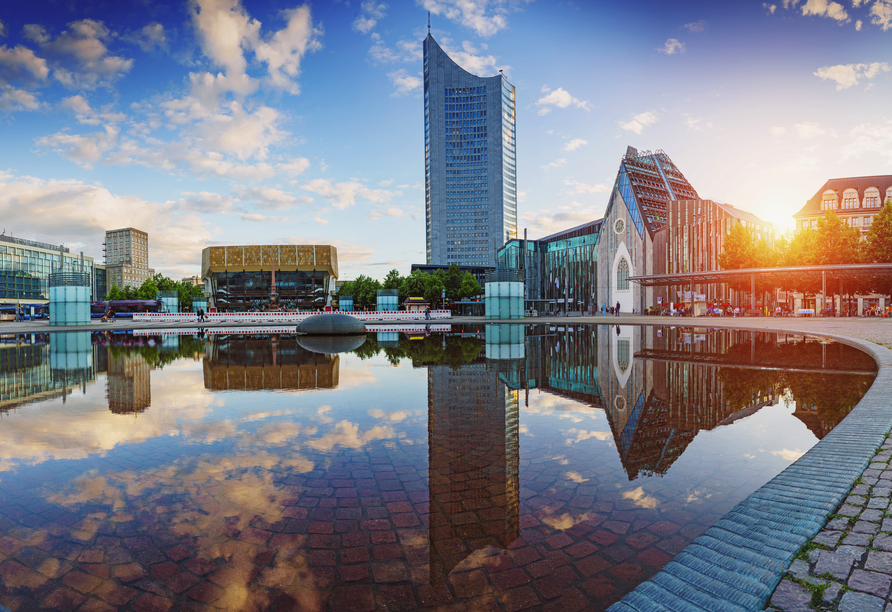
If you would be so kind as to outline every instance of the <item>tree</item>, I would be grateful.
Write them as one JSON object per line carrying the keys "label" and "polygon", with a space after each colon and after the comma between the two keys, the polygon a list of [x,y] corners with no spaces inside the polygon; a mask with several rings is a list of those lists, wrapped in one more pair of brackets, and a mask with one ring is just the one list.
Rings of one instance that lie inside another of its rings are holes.
{"label": "tree", "polygon": [[[374,308],[377,303],[377,291],[382,288],[380,282],[365,275],[360,275],[351,283],[345,283],[339,291],[339,295],[353,295],[354,306],[361,306],[367,308]],[[346,286],[348,290],[344,290]]]}
{"label": "tree", "polygon": [[847,224],[832,210],[828,210],[823,217],[818,219],[817,237],[818,245],[815,259],[817,264],[846,264],[859,263],[861,259],[860,253],[861,249],[860,231]]}
{"label": "tree", "polygon": [[118,300],[122,300],[126,299],[123,291],[114,284],[108,292],[106,298],[107,301]]}
{"label": "tree", "polygon": [[[864,260],[871,263],[892,263],[892,199],[887,199],[880,213],[875,216],[872,222],[863,247]],[[872,286],[872,290],[892,297],[892,281],[884,280],[876,280]]]}
{"label": "tree", "polygon": [[403,284],[400,288],[400,296],[402,301],[409,297],[422,297],[426,300],[431,303],[432,307],[436,304],[440,304],[444,287],[442,269],[440,275],[434,274],[428,274],[419,270],[416,270],[406,277]]}
{"label": "tree", "polygon": [[142,300],[153,300],[157,298],[158,287],[155,283],[153,278],[147,278],[138,290],[138,297]]}
{"label": "tree", "polygon": [[718,264],[724,270],[742,269],[755,267],[758,259],[754,237],[750,228],[744,226],[740,223],[735,223],[723,239],[723,251],[718,257]]}
{"label": "tree", "polygon": [[124,297],[123,299],[130,300],[135,300],[140,299],[139,297],[138,288],[128,285],[123,289]]}
{"label": "tree", "polygon": [[483,292],[483,289],[474,275],[469,272],[465,272],[462,280],[459,294],[461,299],[471,298],[476,296]]}
{"label": "tree", "polygon": [[392,269],[386,276],[384,280],[382,288],[385,289],[399,289],[403,281],[403,277],[400,275],[398,270]]}
{"label": "tree", "polygon": [[158,290],[163,291],[167,291],[178,290],[179,283],[157,272],[152,278],[152,280],[155,284]]}
{"label": "tree", "polygon": [[443,282],[446,290],[446,297],[452,300],[459,300],[463,298],[461,290],[464,274],[456,263],[452,263],[444,274]]}

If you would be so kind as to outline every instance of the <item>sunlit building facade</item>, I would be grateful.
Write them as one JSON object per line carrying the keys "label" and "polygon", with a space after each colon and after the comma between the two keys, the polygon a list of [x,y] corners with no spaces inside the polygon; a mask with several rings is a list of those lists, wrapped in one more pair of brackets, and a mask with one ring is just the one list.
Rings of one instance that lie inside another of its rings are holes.
{"label": "sunlit building facade", "polygon": [[456,64],[428,33],[423,45],[425,172],[426,264],[494,265],[497,248],[517,235],[517,194],[515,127],[515,88],[501,75],[484,78],[473,75]]}
{"label": "sunlit building facade", "polygon": [[857,177],[830,179],[818,190],[794,216],[796,230],[816,229],[818,220],[829,210],[834,211],[844,222],[860,231],[863,236],[867,234],[874,218],[879,212],[886,200],[892,200],[892,175]]}
{"label": "sunlit building facade", "polygon": [[[17,303],[48,303],[48,278],[50,273],[60,271],[60,257],[62,261],[62,272],[81,272],[81,256],[70,253],[69,248],[10,236],[2,235],[0,239],[0,303],[8,304]],[[91,257],[83,256],[83,272],[92,276],[94,262]]]}

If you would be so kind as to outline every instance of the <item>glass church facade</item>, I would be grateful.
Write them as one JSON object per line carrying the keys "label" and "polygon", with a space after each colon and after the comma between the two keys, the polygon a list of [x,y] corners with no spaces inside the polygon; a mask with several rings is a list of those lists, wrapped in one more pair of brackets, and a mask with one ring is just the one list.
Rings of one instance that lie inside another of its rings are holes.
{"label": "glass church facade", "polygon": [[424,42],[423,66],[424,70],[426,253],[426,264],[495,265],[496,249],[517,236],[515,89],[502,75],[483,78],[468,73],[449,58],[429,33]]}

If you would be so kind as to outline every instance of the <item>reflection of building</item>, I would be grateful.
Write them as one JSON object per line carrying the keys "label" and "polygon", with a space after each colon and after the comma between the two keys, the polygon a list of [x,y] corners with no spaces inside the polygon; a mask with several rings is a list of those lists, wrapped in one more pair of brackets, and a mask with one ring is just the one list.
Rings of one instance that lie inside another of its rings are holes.
{"label": "reflection of building", "polygon": [[62,334],[50,334],[50,342],[56,342],[60,346],[53,347],[49,344],[0,344],[0,413],[30,403],[58,397],[65,399],[77,388],[85,390],[86,385],[94,382],[97,369],[95,354],[89,340],[89,332],[69,332]]}
{"label": "reflection of building", "polygon": [[108,405],[110,410],[116,414],[135,414],[143,411],[151,405],[151,397],[150,366],[138,351],[125,347],[109,347],[107,385]]}
{"label": "reflection of building", "polygon": [[500,549],[507,548],[519,533],[519,462],[517,393],[506,388],[499,378],[499,373],[481,360],[454,370],[448,366],[431,366],[428,373],[430,504],[430,582],[438,584],[464,559],[475,551],[490,545]]}
{"label": "reflection of building", "polygon": [[[19,301],[31,303],[48,302],[48,279],[50,272],[59,272],[60,248],[64,259],[64,272],[80,272],[81,257],[72,255],[67,248],[49,244],[0,235],[0,303],[10,304]],[[83,257],[84,273],[93,276],[93,258]]]}
{"label": "reflection of building", "polygon": [[106,232],[105,252],[106,268],[106,281],[107,287],[116,286],[121,289],[128,286],[135,287],[140,287],[146,280],[154,275],[154,270],[148,267],[149,260],[148,249],[148,233],[132,228],[115,229]]}
{"label": "reflection of building", "polygon": [[210,338],[204,362],[204,386],[210,390],[299,390],[328,389],[337,387],[339,380],[339,356],[310,352],[298,345],[295,336],[272,336],[272,339],[241,336],[214,336]]}
{"label": "reflection of building", "polygon": [[515,88],[501,75],[485,78],[478,77],[464,70],[451,59],[428,33],[423,43],[426,205],[426,264],[494,265],[494,250],[517,235],[516,157],[515,142]]}
{"label": "reflection of building", "polygon": [[275,284],[279,304],[287,308],[310,309],[320,309],[330,304],[330,296],[338,276],[337,247],[325,245],[250,245],[246,246],[225,246],[205,248],[202,252],[202,277],[211,296],[209,306],[220,309],[243,310],[263,305],[269,301],[272,287],[272,276],[275,269]]}

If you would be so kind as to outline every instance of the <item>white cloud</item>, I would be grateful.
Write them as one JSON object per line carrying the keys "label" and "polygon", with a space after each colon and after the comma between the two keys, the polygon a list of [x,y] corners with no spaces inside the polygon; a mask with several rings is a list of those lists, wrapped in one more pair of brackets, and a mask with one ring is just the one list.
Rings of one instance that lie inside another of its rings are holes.
{"label": "white cloud", "polygon": [[201,214],[213,214],[217,213],[224,214],[232,211],[238,200],[226,195],[210,192],[184,192],[180,194],[182,197],[174,202],[176,211],[200,213]]}
{"label": "white cloud", "polygon": [[882,62],[875,62],[871,63],[865,63],[841,65],[829,66],[820,68],[813,74],[825,80],[834,80],[837,84],[837,90],[843,90],[858,84],[860,79],[870,79],[876,76],[881,72],[889,72],[892,68],[888,63]]}
{"label": "white cloud", "polygon": [[763,3],[762,5],[768,12],[768,14],[773,15],[777,9],[777,5],[773,4]]}
{"label": "white cloud", "polygon": [[588,144],[588,141],[580,138],[574,138],[564,145],[562,150],[567,151],[574,151],[583,146]]}
{"label": "white cloud", "polygon": [[34,84],[46,80],[49,73],[46,60],[36,56],[32,50],[20,45],[13,48],[9,48],[0,45],[0,83],[11,84],[15,83],[26,84]]}
{"label": "white cloud", "polygon": [[119,130],[111,126],[106,126],[104,131],[87,134],[70,134],[64,131],[40,138],[35,142],[38,146],[48,148],[83,167],[90,168],[95,163],[101,160],[106,153],[116,146],[118,140]]}
{"label": "white cloud", "polygon": [[870,13],[872,20],[871,22],[882,27],[883,31],[887,31],[892,28],[892,1],[888,0],[875,0],[875,1],[871,8]]}
{"label": "white cloud", "polygon": [[682,27],[692,33],[700,33],[704,32],[708,28],[708,24],[706,20],[700,20],[695,22],[691,22],[684,25]]}
{"label": "white cloud", "polygon": [[588,111],[591,110],[589,102],[580,100],[574,97],[562,88],[551,90],[548,86],[543,86],[541,91],[544,95],[537,100],[536,105],[541,107],[538,113],[541,117],[552,111],[552,107],[562,108],[566,108],[572,105]]}
{"label": "white cloud", "polygon": [[802,6],[802,14],[806,16],[811,15],[826,17],[844,23],[849,21],[849,17],[842,5],[836,2],[825,0],[807,0],[806,4]]}
{"label": "white cloud", "polygon": [[892,163],[892,118],[884,123],[873,124],[869,123],[858,125],[850,131],[846,139],[847,143],[842,150],[844,159],[863,156],[884,158],[887,163]]}
{"label": "white cloud", "polygon": [[43,50],[52,62],[54,78],[67,87],[72,88],[90,89],[102,86],[109,86],[118,78],[129,72],[133,65],[133,60],[111,54],[105,44],[113,39],[113,35],[103,22],[90,19],[85,19],[69,23],[66,29],[54,39],[50,39],[39,26],[29,29],[26,34],[41,45]]}
{"label": "white cloud", "polygon": [[239,218],[243,221],[263,223],[284,223],[289,221],[289,217],[271,216],[264,215],[257,213],[253,213],[243,212],[239,214]]}
{"label": "white cloud", "polygon": [[257,41],[254,48],[256,58],[267,64],[268,70],[267,80],[272,87],[297,95],[300,87],[293,81],[300,75],[300,64],[306,52],[320,50],[322,30],[313,27],[311,14],[308,4],[293,9],[282,12],[287,19],[286,27],[272,35],[267,41]]}
{"label": "white cloud", "polygon": [[609,192],[611,188],[609,186],[600,184],[598,185],[591,185],[570,179],[565,179],[564,184],[571,189],[570,193],[578,194],[591,193],[605,193]]}
{"label": "white cloud", "polygon": [[855,24],[855,27],[856,31],[861,31],[862,29],[863,23],[861,20],[857,20]]}
{"label": "white cloud", "polygon": [[531,0],[416,0],[424,9],[430,11],[433,15],[442,16],[459,23],[473,30],[480,36],[490,36],[506,28],[508,23],[507,15]]}
{"label": "white cloud", "polygon": [[382,38],[374,32],[372,38],[374,42],[368,53],[374,62],[379,63],[421,62],[423,55],[421,43],[416,40],[401,40],[397,42],[395,48],[390,48],[386,46]]}
{"label": "white cloud", "polygon": [[364,0],[361,4],[361,12],[352,25],[353,30],[362,33],[368,33],[377,25],[377,21],[383,18],[386,14],[387,5],[382,3],[378,4],[375,0]]}
{"label": "white cloud", "polygon": [[234,193],[238,195],[242,201],[249,201],[260,208],[268,210],[284,210],[292,208],[299,203],[307,204],[312,203],[312,199],[307,197],[298,198],[281,190],[270,187],[253,187],[239,186],[234,189]]}
{"label": "white cloud", "polygon": [[541,167],[542,169],[547,170],[551,168],[556,168],[562,166],[566,164],[566,158],[559,158],[554,161]]}
{"label": "white cloud", "polygon": [[390,95],[397,96],[408,95],[416,90],[420,90],[424,82],[421,77],[409,74],[406,69],[401,69],[387,74],[395,88],[394,92]]}
{"label": "white cloud", "polygon": [[125,114],[111,112],[111,107],[104,108],[102,112],[98,112],[91,108],[86,99],[80,95],[76,95],[64,99],[59,105],[63,108],[74,112],[78,122],[82,124],[95,126],[102,125],[111,125],[123,122],[126,118]]}
{"label": "white cloud", "polygon": [[366,218],[373,220],[376,220],[382,217],[390,217],[397,218],[405,216],[404,211],[398,208],[392,207],[381,209],[376,209],[366,214]]}
{"label": "white cloud", "polygon": [[49,41],[50,37],[43,26],[36,24],[26,24],[22,29],[23,36],[27,39],[41,45]]}
{"label": "white cloud", "polygon": [[619,121],[619,126],[624,130],[632,132],[636,134],[641,134],[644,129],[649,126],[654,124],[658,121],[658,117],[652,112],[648,111],[635,116],[628,122]]}
{"label": "white cloud", "polygon": [[0,111],[8,111],[23,110],[32,111],[38,109],[41,104],[35,95],[22,89],[17,89],[4,84],[0,84]]}
{"label": "white cloud", "polygon": [[4,24],[1,20],[0,22],[0,37],[6,36],[6,29]]}
{"label": "white cloud", "polygon": [[796,130],[800,138],[805,139],[811,138],[822,135],[826,133],[825,129],[820,128],[817,124],[804,122],[805,123],[800,123],[793,126]]}
{"label": "white cloud", "polygon": [[481,45],[479,50],[471,41],[463,41],[460,47],[455,47],[451,39],[443,38],[442,47],[454,61],[467,71],[477,75],[494,74],[501,70],[508,74],[512,68],[507,65],[499,65],[496,56],[483,54],[488,49],[485,44]]}
{"label": "white cloud", "polygon": [[123,36],[122,39],[133,43],[139,46],[143,51],[148,53],[157,49],[166,49],[168,41],[164,27],[161,23],[156,22],[152,22],[136,31]]}
{"label": "white cloud", "polygon": [[585,205],[574,201],[571,205],[565,206],[550,207],[546,210],[535,211],[521,214],[523,226],[528,228],[532,236],[542,236],[595,220],[603,214],[603,207],[600,215],[595,207]]}
{"label": "white cloud", "polygon": [[709,121],[703,122],[703,118],[687,117],[685,123],[689,129],[696,131],[701,131],[704,129],[709,129],[713,128],[713,124]]}
{"label": "white cloud", "polygon": [[314,179],[300,185],[302,189],[315,193],[330,201],[335,208],[344,209],[354,205],[357,199],[362,199],[374,203],[381,203],[388,202],[394,194],[388,190],[370,189],[361,183],[353,181],[334,183],[326,179]]}
{"label": "white cloud", "polygon": [[773,126],[775,127],[771,127],[769,131],[770,131],[771,135],[775,136],[779,136],[783,135],[786,131],[784,127],[778,126]]}
{"label": "white cloud", "polygon": [[664,46],[656,49],[660,53],[671,55],[685,52],[686,48],[685,43],[682,42],[674,38],[670,38],[665,42]]}

